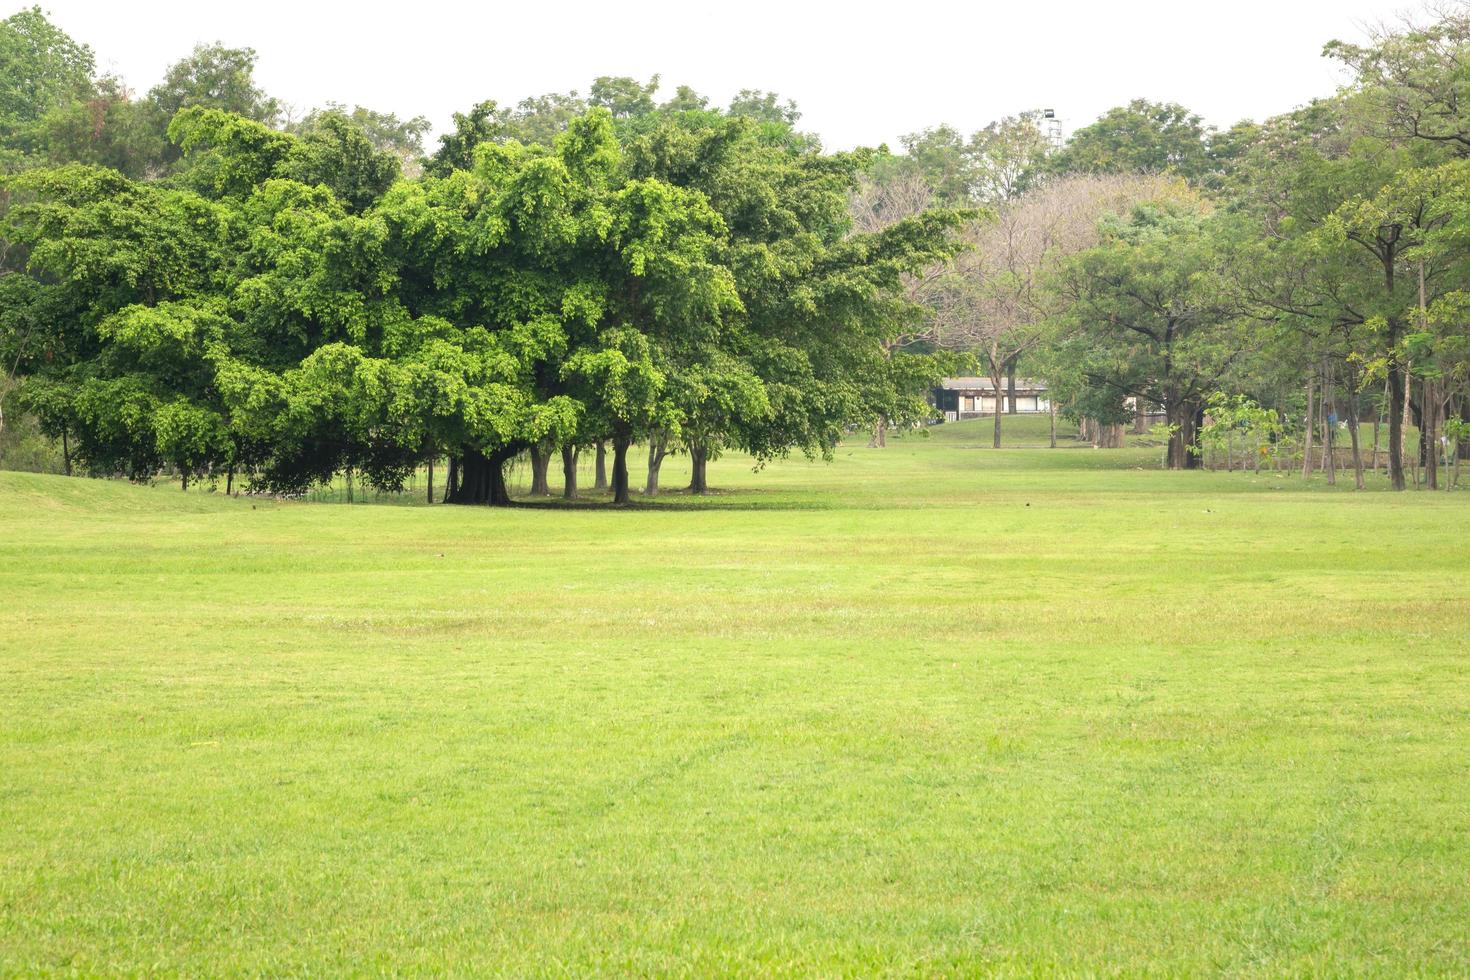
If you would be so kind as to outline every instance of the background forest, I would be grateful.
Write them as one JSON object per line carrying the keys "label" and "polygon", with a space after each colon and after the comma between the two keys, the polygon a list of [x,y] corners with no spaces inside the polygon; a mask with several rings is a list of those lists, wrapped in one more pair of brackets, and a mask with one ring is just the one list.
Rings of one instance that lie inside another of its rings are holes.
{"label": "background forest", "polygon": [[96,58],[32,7],[0,22],[0,395],[3,466],[296,493],[349,473],[383,490],[442,460],[448,501],[507,503],[506,463],[528,458],[537,494],[558,458],[574,497],[578,457],[595,452],[599,486],[629,500],[628,446],[646,443],[650,495],[668,453],[690,455],[693,492],[705,490],[704,462],[732,449],[764,461],[790,454],[827,455],[853,430],[885,436],[935,418],[926,396],[943,375],[980,370],[1000,390],[1020,372],[1048,383],[1054,406],[1102,446],[1155,417],[1167,467],[1196,468],[1226,444],[1254,466],[1348,468],[1360,488],[1382,467],[1391,487],[1448,485],[1441,472],[1469,449],[1470,110],[1464,109],[1470,17],[1453,10],[1381,31],[1364,45],[1331,42],[1324,53],[1351,70],[1352,84],[1285,115],[1216,131],[1183,106],[1136,100],[1059,139],[1044,109],[1022,111],[968,134],[946,125],[911,134],[900,147],[827,153],[790,100],[750,88],[722,108],[687,87],[602,76],[586,90],[470,105],[430,149],[427,120],[332,104],[295,117],[253,81],[254,50],[202,44],[143,95],[96,69]]}

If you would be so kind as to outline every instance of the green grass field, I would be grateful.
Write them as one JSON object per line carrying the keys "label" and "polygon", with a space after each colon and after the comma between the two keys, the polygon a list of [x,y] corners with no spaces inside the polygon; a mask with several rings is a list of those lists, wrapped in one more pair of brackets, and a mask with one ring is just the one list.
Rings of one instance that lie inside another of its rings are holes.
{"label": "green grass field", "polygon": [[[988,449],[988,421],[840,452],[832,464],[791,461],[755,473],[734,457],[710,466],[719,494],[697,501],[677,492],[636,508],[522,506],[506,510],[272,502],[90,480],[0,472],[0,974],[508,973],[513,974],[1467,974],[1470,956],[1470,493],[1357,493],[1285,475],[1159,472],[1156,449]],[[1039,443],[1044,420],[1021,420],[1014,441]],[[688,478],[673,459],[663,485]]]}

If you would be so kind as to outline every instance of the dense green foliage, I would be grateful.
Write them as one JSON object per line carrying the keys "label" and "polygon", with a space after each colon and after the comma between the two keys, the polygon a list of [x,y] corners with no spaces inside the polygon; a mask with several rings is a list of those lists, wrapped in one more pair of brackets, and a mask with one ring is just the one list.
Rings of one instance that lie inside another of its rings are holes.
{"label": "dense green foliage", "polygon": [[[957,213],[931,209],[871,233],[853,235],[846,201],[870,155],[828,154],[793,128],[795,108],[766,93],[743,91],[727,113],[684,89],[659,106],[656,83],[599,77],[585,102],[572,93],[527,100],[510,113],[484,102],[458,118],[418,178],[403,177],[423,124],[365,110],[329,107],[284,130],[273,127],[279,107],[252,82],[253,51],[200,47],[148,95],[147,118],[167,115],[167,152],[148,166],[116,169],[91,160],[25,170],[10,179],[3,235],[23,259],[4,280],[5,355],[26,378],[22,402],[87,470],[145,479],[165,468],[182,479],[248,479],[254,487],[295,493],[347,469],[380,488],[395,488],[421,461],[450,458],[449,500],[507,503],[502,471],[510,459],[611,443],[615,500],[628,500],[627,449],[637,440],[706,460],[737,446],[764,460],[791,453],[829,454],[847,426],[924,417],[924,394],[948,362],[934,353],[893,356],[884,343],[920,313],[903,291],[903,278],[954,254]],[[77,62],[84,77],[88,53],[61,52]]]}
{"label": "dense green foliage", "polygon": [[[1181,106],[1137,100],[1076,131],[1063,147],[1050,147],[1013,119],[966,138],[941,126],[907,138],[904,155],[884,161],[876,179],[894,185],[918,178],[930,199],[953,205],[990,204],[998,209],[1003,233],[968,232],[981,257],[927,277],[920,295],[934,310],[928,337],[937,344],[977,353],[993,380],[1022,367],[1048,381],[1055,401],[1072,420],[1115,425],[1156,412],[1172,430],[1166,465],[1189,469],[1202,463],[1198,436],[1213,398],[1244,399],[1276,415],[1273,433],[1305,433],[1302,464],[1310,471],[1313,432],[1333,473],[1339,428],[1347,431],[1356,486],[1365,482],[1360,418],[1386,423],[1388,479],[1401,490],[1410,476],[1436,488],[1440,466],[1470,454],[1461,433],[1470,421],[1470,302],[1470,115],[1463,92],[1470,55],[1470,14],[1448,9],[1424,25],[1380,33],[1362,45],[1332,42],[1325,53],[1351,68],[1356,79],[1339,93],[1276,118],[1216,131]],[[1135,183],[1109,193],[1125,207],[1094,220],[1092,236],[1066,230],[1067,214],[1092,214],[1102,174]],[[1190,191],[1143,181],[1146,174],[1183,180]],[[1422,434],[1418,445],[1405,446],[1402,433],[1411,420]]]}
{"label": "dense green foliage", "polygon": [[1314,440],[1335,474],[1338,430],[1348,433],[1356,485],[1364,484],[1361,419],[1387,427],[1387,476],[1398,489],[1469,453],[1470,399],[1470,124],[1461,90],[1470,47],[1470,16],[1450,10],[1423,24],[1326,49],[1356,76],[1343,91],[1276,118],[1216,130],[1179,104],[1132,100],[1061,140],[1051,112],[1025,110],[967,134],[944,124],[904,137],[901,151],[824,152],[789,99],[747,88],[722,109],[685,85],[662,99],[659,78],[596,77],[588,89],[471,105],[426,154],[426,120],[333,104],[282,126],[281,104],[254,81],[252,49],[200,45],[141,98],[95,68],[93,55],[30,8],[0,24],[0,161],[9,172],[0,201],[0,350],[6,369],[0,407],[27,412],[25,431],[61,439],[66,465],[142,479],[161,473],[295,492],[349,471],[384,489],[427,460],[448,459],[450,500],[503,502],[506,462],[529,455],[543,493],[548,459],[612,447],[614,496],[629,499],[628,446],[650,446],[649,495],[665,455],[689,453],[702,492],[703,462],[735,447],[763,462],[793,452],[827,455],[844,432],[932,421],[925,392],[945,370],[982,370],[996,386],[1024,371],[1047,382],[1062,416],[1088,427],[1161,419],[1171,432],[1165,465],[1198,468],[1208,405],[1246,401],[1276,418],[1271,431],[1298,441],[1308,470]]}

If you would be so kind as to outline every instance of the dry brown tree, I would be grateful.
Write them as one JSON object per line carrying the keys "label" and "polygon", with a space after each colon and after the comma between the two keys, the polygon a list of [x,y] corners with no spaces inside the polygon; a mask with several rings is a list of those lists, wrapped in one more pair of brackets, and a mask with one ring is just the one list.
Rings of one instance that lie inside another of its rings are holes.
{"label": "dry brown tree", "polygon": [[974,222],[966,231],[971,246],[930,289],[928,301],[953,307],[935,316],[935,340],[945,347],[974,352],[996,392],[993,446],[1001,447],[1003,400],[1015,411],[1014,373],[1017,362],[1046,337],[1045,325],[1060,300],[1045,285],[1059,264],[1069,257],[1099,244],[1098,222],[1107,214],[1124,214],[1143,201],[1164,200],[1190,193],[1182,181],[1174,177],[1137,175],[1073,175],[1052,180],[999,207],[993,220]]}

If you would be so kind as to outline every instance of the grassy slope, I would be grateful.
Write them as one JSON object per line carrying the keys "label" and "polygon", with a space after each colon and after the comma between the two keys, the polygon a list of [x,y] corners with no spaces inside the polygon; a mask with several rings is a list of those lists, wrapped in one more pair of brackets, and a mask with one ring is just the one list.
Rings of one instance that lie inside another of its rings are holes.
{"label": "grassy slope", "polygon": [[[1303,492],[1294,477],[1158,473],[1153,450],[988,450],[983,420],[840,455],[834,465],[787,462],[753,475],[734,459],[712,465],[712,480],[731,491],[697,503],[675,494],[646,509],[352,507],[237,500],[92,481],[0,474],[0,971],[824,972],[1017,970],[1462,973],[1470,969],[1470,555],[1463,536],[1470,495]],[[1026,442],[1043,419],[1012,426]]]}

